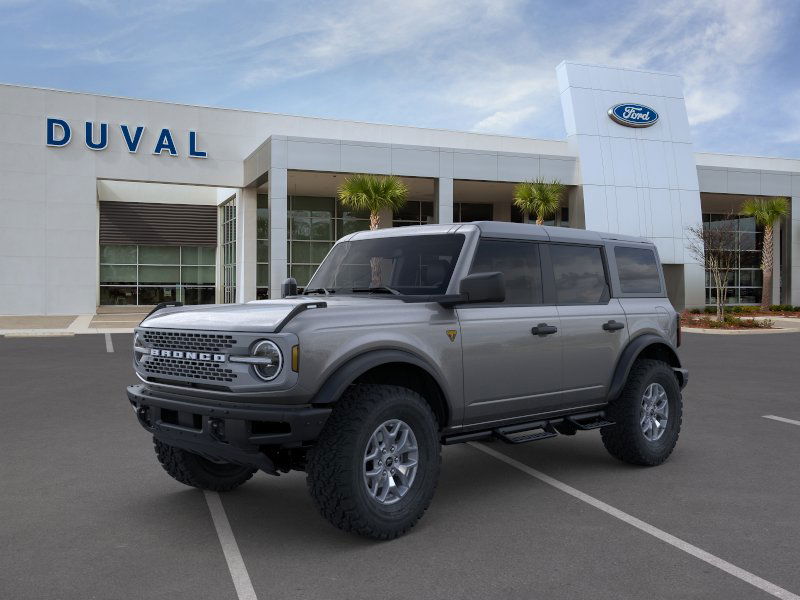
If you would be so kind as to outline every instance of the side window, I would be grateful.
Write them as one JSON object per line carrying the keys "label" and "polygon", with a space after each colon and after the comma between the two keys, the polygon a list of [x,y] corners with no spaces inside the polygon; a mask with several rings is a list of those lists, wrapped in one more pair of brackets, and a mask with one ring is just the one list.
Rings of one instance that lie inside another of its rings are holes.
{"label": "side window", "polygon": [[554,273],[557,304],[584,304],[599,303],[608,297],[608,287],[603,262],[601,249],[597,247],[557,244],[549,246]]}
{"label": "side window", "polygon": [[618,246],[614,250],[622,293],[641,293],[662,294],[658,267],[654,252],[650,249],[645,248],[623,247]]}
{"label": "side window", "polygon": [[542,304],[542,281],[538,247],[537,243],[493,240],[480,240],[476,255],[471,269],[471,273],[499,271],[503,273],[506,289],[505,304]]}

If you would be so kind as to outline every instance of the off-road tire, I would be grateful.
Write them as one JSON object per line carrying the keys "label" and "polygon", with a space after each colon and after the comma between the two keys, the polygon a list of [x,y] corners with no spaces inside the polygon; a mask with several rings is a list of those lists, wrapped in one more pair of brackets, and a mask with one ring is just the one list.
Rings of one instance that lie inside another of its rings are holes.
{"label": "off-road tire", "polygon": [[[314,447],[309,453],[307,465],[307,484],[311,497],[324,518],[340,529],[378,540],[393,539],[405,533],[415,525],[428,507],[435,492],[440,468],[440,444],[437,421],[429,405],[422,396],[409,389],[391,385],[365,384],[351,387],[337,403]],[[363,457],[368,441],[378,426],[390,419],[401,419],[413,430],[419,450],[417,472],[408,492],[394,504],[384,505],[369,496],[363,480]]]}
{"label": "off-road tire", "polygon": [[255,472],[255,468],[228,463],[218,463],[212,462],[198,455],[182,449],[171,446],[154,438],[155,451],[158,459],[165,471],[178,482],[201,489],[222,492],[231,491],[249,480]]}
{"label": "off-road tire", "polygon": [[[625,386],[619,397],[612,401],[606,411],[607,418],[616,424],[601,428],[601,437],[604,445],[610,454],[621,461],[635,465],[654,466],[663,463],[671,454],[678,440],[682,418],[682,399],[680,387],[672,368],[660,360],[642,359],[635,362],[631,369]],[[669,411],[667,421],[667,427],[660,439],[651,442],[645,437],[640,424],[640,409],[643,395],[650,383],[659,383],[667,393]]]}

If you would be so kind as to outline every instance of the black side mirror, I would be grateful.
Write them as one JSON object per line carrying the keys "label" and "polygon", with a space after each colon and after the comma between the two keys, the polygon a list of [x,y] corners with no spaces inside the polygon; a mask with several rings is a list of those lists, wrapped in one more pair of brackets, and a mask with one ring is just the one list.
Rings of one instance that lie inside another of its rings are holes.
{"label": "black side mirror", "polygon": [[282,283],[281,288],[281,297],[284,298],[288,296],[296,296],[298,293],[298,287],[297,282],[295,278],[289,277]]}
{"label": "black side mirror", "polygon": [[504,278],[502,272],[485,272],[483,273],[475,273],[465,276],[460,282],[460,287],[459,292],[464,298],[464,302],[471,303],[504,302],[506,296]]}

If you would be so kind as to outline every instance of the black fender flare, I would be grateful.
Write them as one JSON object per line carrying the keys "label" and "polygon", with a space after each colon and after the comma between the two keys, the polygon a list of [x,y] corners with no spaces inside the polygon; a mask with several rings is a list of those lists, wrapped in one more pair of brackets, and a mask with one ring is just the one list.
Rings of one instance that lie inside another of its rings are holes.
{"label": "black fender flare", "polygon": [[669,358],[670,365],[675,371],[682,388],[685,384],[686,374],[682,372],[680,360],[673,346],[662,337],[652,334],[643,334],[631,340],[620,355],[611,382],[607,396],[608,401],[615,399],[622,391],[632,366],[639,356],[648,348],[659,345],[661,351],[666,353]]}
{"label": "black fender flare", "polygon": [[420,368],[426,372],[438,386],[448,410],[452,410],[446,390],[441,378],[428,362],[413,353],[398,349],[382,349],[368,351],[351,358],[339,366],[335,370],[326,380],[313,397],[311,401],[311,405],[324,405],[334,403],[356,379],[374,367],[390,363],[407,363]]}

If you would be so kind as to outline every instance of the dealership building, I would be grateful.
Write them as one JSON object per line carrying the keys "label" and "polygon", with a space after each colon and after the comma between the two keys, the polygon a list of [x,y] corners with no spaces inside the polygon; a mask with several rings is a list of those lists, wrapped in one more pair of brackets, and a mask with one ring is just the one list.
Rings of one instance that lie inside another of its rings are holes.
{"label": "dealership building", "polygon": [[[561,209],[549,224],[641,236],[652,240],[658,248],[672,301],[677,306],[702,306],[712,298],[702,267],[687,250],[687,228],[737,212],[745,198],[780,196],[790,199],[791,213],[776,227],[773,302],[800,304],[800,160],[694,152],[681,77],[672,74],[563,62],[556,71],[567,138],[560,141],[366,123],[184,105],[0,84],[0,315],[87,315],[106,305],[147,305],[176,300],[188,303],[239,302],[279,296],[282,280],[291,275],[303,286],[338,237],[369,227],[369,216],[346,209],[336,199],[337,187],[351,172],[400,175],[410,191],[407,205],[395,214],[382,215],[383,226],[487,220],[525,222],[530,218],[513,205],[514,184],[539,177],[559,180],[568,186]],[[750,218],[738,218],[737,266],[731,280],[729,302],[745,304],[760,302],[762,288],[760,265],[761,232]]]}

